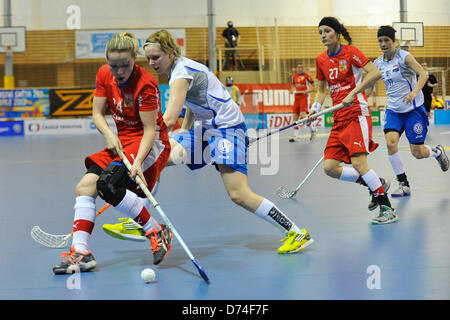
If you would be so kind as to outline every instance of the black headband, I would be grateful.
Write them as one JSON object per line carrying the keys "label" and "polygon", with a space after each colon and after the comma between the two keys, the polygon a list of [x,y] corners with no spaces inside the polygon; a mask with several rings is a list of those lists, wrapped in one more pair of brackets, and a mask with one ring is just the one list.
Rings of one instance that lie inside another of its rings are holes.
{"label": "black headband", "polygon": [[341,34],[342,32],[342,26],[337,19],[336,19],[332,17],[323,17],[319,24],[319,27],[323,25],[329,26],[329,27],[333,28],[336,32]]}
{"label": "black headband", "polygon": [[395,41],[395,36],[396,30],[390,26],[380,26],[378,30],[377,37],[384,36],[389,37],[394,43]]}

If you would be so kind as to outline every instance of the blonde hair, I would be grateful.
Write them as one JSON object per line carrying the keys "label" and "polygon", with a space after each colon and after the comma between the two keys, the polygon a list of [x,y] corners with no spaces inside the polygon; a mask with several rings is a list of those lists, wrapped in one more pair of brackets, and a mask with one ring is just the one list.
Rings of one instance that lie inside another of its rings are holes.
{"label": "blonde hair", "polygon": [[137,56],[140,52],[138,40],[134,36],[134,35],[128,32],[122,32],[119,34],[115,34],[108,42],[106,46],[106,56],[108,59],[108,54],[112,52],[129,52],[135,60]]}
{"label": "blonde hair", "polygon": [[146,43],[144,45],[144,49],[146,45],[153,44],[159,44],[159,47],[160,45],[162,51],[167,54],[172,53],[173,53],[175,57],[180,57],[181,55],[181,49],[176,43],[173,37],[168,31],[163,29],[155,32],[146,39]]}

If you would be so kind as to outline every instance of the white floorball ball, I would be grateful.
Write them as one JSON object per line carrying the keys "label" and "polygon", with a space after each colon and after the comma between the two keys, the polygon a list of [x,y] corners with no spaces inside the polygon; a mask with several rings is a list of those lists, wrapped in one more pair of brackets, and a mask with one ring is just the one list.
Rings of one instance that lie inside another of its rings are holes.
{"label": "white floorball ball", "polygon": [[142,280],[146,283],[150,283],[155,281],[156,277],[155,271],[150,268],[146,268],[141,272],[141,276]]}

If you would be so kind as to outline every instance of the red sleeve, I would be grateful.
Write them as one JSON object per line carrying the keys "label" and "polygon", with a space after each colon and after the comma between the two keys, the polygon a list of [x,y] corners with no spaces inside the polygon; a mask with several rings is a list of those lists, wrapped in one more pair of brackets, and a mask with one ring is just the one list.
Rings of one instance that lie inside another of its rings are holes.
{"label": "red sleeve", "polygon": [[104,84],[105,75],[102,67],[98,71],[96,78],[95,85],[94,96],[97,97],[107,97],[106,90]]}
{"label": "red sleeve", "polygon": [[307,79],[310,83],[314,83],[314,79],[310,76],[312,75],[307,74]]}
{"label": "red sleeve", "polygon": [[352,64],[360,68],[364,67],[369,61],[369,60],[358,48],[351,46],[351,59],[350,59]]}
{"label": "red sleeve", "polygon": [[145,85],[138,96],[138,105],[139,111],[153,111],[158,109],[160,102],[160,96],[159,89],[154,87],[152,84],[147,84],[149,85]]}
{"label": "red sleeve", "polygon": [[316,60],[316,78],[321,81],[324,80],[325,80],[325,76],[323,74],[321,69],[319,65],[319,57],[317,57]]}

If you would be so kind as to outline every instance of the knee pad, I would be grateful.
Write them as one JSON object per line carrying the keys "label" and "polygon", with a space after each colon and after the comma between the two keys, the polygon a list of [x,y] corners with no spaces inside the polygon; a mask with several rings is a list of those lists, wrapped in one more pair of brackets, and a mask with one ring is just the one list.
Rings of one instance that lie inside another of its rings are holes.
{"label": "knee pad", "polygon": [[109,203],[114,206],[117,206],[121,202],[125,195],[126,191],[126,186],[130,183],[131,179],[129,177],[126,169],[123,163],[114,161],[109,164],[103,171],[100,175],[96,183],[97,191],[100,197],[105,201]]}

